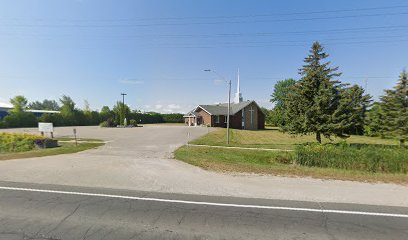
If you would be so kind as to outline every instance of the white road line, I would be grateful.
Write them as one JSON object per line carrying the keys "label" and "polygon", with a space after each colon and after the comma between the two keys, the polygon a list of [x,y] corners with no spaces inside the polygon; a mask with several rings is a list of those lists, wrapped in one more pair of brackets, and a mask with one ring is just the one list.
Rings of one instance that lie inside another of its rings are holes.
{"label": "white road line", "polygon": [[350,211],[344,210],[317,209],[311,208],[284,207],[275,206],[257,205],[234,204],[224,203],[206,202],[196,201],[178,200],[172,199],[150,198],[130,196],[105,194],[93,193],[80,192],[64,191],[55,190],[37,189],[28,188],[8,187],[0,186],[0,189],[5,190],[20,191],[31,192],[52,193],[70,195],[72,195],[102,197],[122,199],[162,202],[175,203],[188,204],[195,205],[218,206],[228,207],[245,208],[263,209],[280,210],[295,211],[312,212],[327,213],[346,214],[354,215],[375,216],[387,217],[404,218],[408,218],[408,214],[379,213],[377,212]]}

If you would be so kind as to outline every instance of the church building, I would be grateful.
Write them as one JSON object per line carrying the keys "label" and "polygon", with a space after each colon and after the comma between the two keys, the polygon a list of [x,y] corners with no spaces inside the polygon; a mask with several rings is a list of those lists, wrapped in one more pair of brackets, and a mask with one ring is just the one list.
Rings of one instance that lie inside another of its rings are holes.
{"label": "church building", "polygon": [[[240,85],[239,72],[238,74],[237,91],[235,95],[234,100],[230,105],[230,127],[237,129],[256,130],[265,128],[265,116],[258,104],[254,101],[249,101],[251,100],[244,101],[240,89]],[[212,127],[227,127],[228,103],[220,103],[222,104],[208,105],[199,105],[184,116],[185,124],[189,126],[198,126],[202,125]]]}

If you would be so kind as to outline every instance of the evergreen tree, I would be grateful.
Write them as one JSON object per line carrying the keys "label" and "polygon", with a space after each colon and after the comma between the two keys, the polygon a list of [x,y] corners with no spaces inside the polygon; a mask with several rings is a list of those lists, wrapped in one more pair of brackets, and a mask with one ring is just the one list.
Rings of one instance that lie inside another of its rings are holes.
{"label": "evergreen tree", "polygon": [[[347,132],[356,127],[363,125],[363,117],[366,106],[361,103],[366,103],[369,97],[363,94],[362,88],[354,86],[349,88],[334,79],[342,74],[338,72],[338,67],[330,68],[330,62],[325,60],[328,56],[319,42],[314,42],[309,54],[304,60],[305,63],[299,72],[302,77],[291,89],[286,100],[286,118],[288,122],[284,129],[286,131],[293,134],[306,134],[315,133],[317,142],[321,143],[321,134],[329,139],[332,135],[339,137],[348,137]],[[359,101],[353,102],[357,99]]]}
{"label": "evergreen tree", "polygon": [[384,114],[382,110],[380,102],[374,102],[372,106],[367,112],[366,118],[365,121],[365,130],[364,128],[365,135],[370,136],[377,137],[379,136],[384,137],[383,127],[384,125]]}
{"label": "evergreen tree", "polygon": [[353,85],[352,87],[346,87],[341,89],[341,98],[338,106],[334,113],[332,118],[332,122],[336,131],[336,135],[345,137],[349,134],[362,135],[364,132],[364,128],[366,116],[367,109],[370,105],[371,101],[371,96],[364,93],[364,89],[357,85]]}
{"label": "evergreen tree", "polygon": [[408,137],[408,73],[404,70],[401,74],[396,86],[391,90],[385,90],[385,95],[381,97],[381,107],[384,113],[384,117],[383,132],[387,133],[400,139],[400,144],[403,145],[405,141]]}

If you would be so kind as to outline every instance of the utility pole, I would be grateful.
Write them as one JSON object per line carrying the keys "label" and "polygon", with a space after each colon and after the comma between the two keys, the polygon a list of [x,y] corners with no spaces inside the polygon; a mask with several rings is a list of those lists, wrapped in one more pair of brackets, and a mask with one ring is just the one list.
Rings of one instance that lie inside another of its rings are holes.
{"label": "utility pole", "polygon": [[227,145],[229,145],[230,141],[230,135],[229,137],[230,130],[229,132],[230,124],[230,111],[231,95],[231,80],[229,80],[228,83],[229,87],[228,94],[228,108],[227,125]]}
{"label": "utility pole", "polygon": [[121,119],[121,124],[123,123],[124,126],[125,112],[125,96],[128,94],[124,93],[121,93],[122,97],[122,113],[123,119]]}
{"label": "utility pole", "polygon": [[208,72],[212,72],[214,73],[218,76],[222,78],[228,85],[228,104],[227,121],[227,135],[227,145],[229,145],[230,141],[230,130],[229,132],[230,126],[230,114],[231,96],[231,80],[226,80],[226,78],[222,76],[215,71],[210,69],[205,69],[204,71]]}

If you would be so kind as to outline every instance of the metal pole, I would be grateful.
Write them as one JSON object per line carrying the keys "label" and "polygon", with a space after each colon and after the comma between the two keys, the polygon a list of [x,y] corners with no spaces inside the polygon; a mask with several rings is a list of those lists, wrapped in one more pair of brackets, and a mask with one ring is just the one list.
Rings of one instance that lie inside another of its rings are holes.
{"label": "metal pole", "polygon": [[122,113],[123,119],[120,120],[124,122],[120,123],[123,124],[124,127],[125,112],[125,102],[124,98],[125,100],[125,95],[126,95],[128,94],[122,93],[121,94],[123,98],[122,103]]}
{"label": "metal pole", "polygon": [[229,129],[230,127],[230,106],[231,90],[231,80],[229,80],[228,83],[229,87],[228,94],[228,108],[227,125],[227,145],[229,145],[230,141]]}

